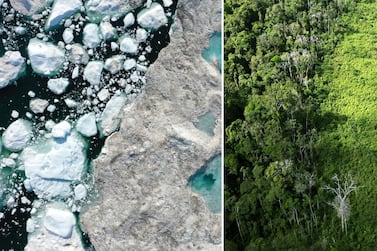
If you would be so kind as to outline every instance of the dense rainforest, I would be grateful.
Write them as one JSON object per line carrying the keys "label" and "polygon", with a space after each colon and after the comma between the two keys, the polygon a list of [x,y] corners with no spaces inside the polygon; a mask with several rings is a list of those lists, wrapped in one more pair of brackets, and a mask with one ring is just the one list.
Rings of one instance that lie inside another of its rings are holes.
{"label": "dense rainforest", "polygon": [[237,250],[376,250],[377,246],[377,5],[376,1],[350,0],[225,0],[224,12],[225,156],[225,249],[230,251]]}

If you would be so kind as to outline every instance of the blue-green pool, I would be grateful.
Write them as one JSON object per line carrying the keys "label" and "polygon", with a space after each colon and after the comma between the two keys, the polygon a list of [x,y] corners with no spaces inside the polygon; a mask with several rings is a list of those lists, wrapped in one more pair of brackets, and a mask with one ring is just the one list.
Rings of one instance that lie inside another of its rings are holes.
{"label": "blue-green pool", "polygon": [[216,63],[220,72],[221,72],[222,68],[222,37],[221,32],[215,32],[210,36],[209,41],[209,46],[202,52],[202,56],[207,62],[212,63]]}
{"label": "blue-green pool", "polygon": [[193,191],[201,195],[204,199],[206,204],[210,211],[217,214],[221,212],[221,154],[215,156],[211,159],[193,175],[189,178],[189,184]]}
{"label": "blue-green pool", "polygon": [[204,114],[198,117],[198,121],[196,122],[194,122],[194,126],[198,129],[206,133],[210,136],[214,136],[214,129],[216,125],[216,118],[215,114],[211,111],[209,111]]}

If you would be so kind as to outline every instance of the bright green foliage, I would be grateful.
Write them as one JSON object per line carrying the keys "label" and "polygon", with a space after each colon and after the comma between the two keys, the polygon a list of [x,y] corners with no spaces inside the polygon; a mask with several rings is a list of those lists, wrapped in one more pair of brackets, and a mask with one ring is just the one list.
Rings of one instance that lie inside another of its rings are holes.
{"label": "bright green foliage", "polygon": [[[224,5],[225,17],[225,107],[226,111],[225,168],[226,179],[225,200],[227,250],[373,250],[377,245],[377,154],[377,48],[377,4],[351,1],[329,0],[246,0],[240,1],[226,0]],[[341,179],[350,173],[360,187],[356,194],[350,195],[350,213],[347,223],[348,234],[344,233],[336,212],[330,204],[334,199],[333,194],[324,188],[336,173]]]}

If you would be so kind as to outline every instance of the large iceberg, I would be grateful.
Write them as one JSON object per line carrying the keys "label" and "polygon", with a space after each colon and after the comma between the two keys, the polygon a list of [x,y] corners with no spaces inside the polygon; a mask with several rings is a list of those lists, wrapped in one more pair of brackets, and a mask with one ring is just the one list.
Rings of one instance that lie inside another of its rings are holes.
{"label": "large iceberg", "polygon": [[51,43],[45,42],[36,38],[32,38],[29,42],[27,49],[33,71],[37,73],[46,76],[51,76],[56,75],[63,66],[65,59],[65,51],[56,46]]}
{"label": "large iceberg", "polygon": [[4,56],[0,58],[0,89],[5,87],[7,86],[13,81],[17,79],[22,71],[23,71],[25,63],[25,60],[18,51],[7,51],[4,55]]}
{"label": "large iceberg", "polygon": [[89,17],[91,21],[95,21],[97,22],[101,20],[104,16],[109,16],[117,18],[122,16],[127,13],[141,6],[144,2],[144,0],[88,0],[85,4],[86,10]]}
{"label": "large iceberg", "polygon": [[13,8],[18,11],[27,16],[32,16],[40,12],[48,5],[53,1],[51,0],[10,0],[10,3]]}
{"label": "large iceberg", "polygon": [[137,21],[140,26],[148,30],[156,30],[160,28],[162,26],[167,24],[168,20],[161,5],[157,3],[152,3],[150,7],[149,8],[145,8],[138,13],[137,16]]}
{"label": "large iceberg", "polygon": [[68,18],[74,14],[80,11],[81,7],[83,7],[82,1],[80,0],[56,0],[53,5],[51,13],[46,23],[45,30],[49,30],[56,27],[60,25],[62,21]]}
{"label": "large iceberg", "polygon": [[24,168],[26,177],[25,186],[28,190],[32,190],[40,198],[50,199],[58,196],[63,198],[69,196],[71,192],[71,182],[81,180],[81,176],[86,165],[86,145],[84,140],[77,132],[73,131],[65,138],[50,138],[42,141],[35,145],[26,147],[23,151],[20,157]]}
{"label": "large iceberg", "polygon": [[11,151],[16,152],[21,151],[27,144],[31,140],[32,134],[32,126],[30,122],[23,119],[18,119],[9,125],[7,129],[5,131],[2,136],[3,142],[4,147]]}
{"label": "large iceberg", "polygon": [[112,133],[119,129],[120,124],[122,115],[122,109],[125,104],[126,100],[126,96],[124,95],[114,95],[109,101],[106,106],[102,114],[100,119],[99,124],[100,131],[103,136],[108,136]]}
{"label": "large iceberg", "polygon": [[80,235],[76,227],[76,219],[73,213],[61,202],[53,202],[55,203],[50,203],[37,209],[33,208],[36,212],[32,216],[27,222],[26,228],[29,233],[27,246],[25,247],[25,251],[32,251],[36,250],[43,251],[83,251],[84,249],[81,243]]}

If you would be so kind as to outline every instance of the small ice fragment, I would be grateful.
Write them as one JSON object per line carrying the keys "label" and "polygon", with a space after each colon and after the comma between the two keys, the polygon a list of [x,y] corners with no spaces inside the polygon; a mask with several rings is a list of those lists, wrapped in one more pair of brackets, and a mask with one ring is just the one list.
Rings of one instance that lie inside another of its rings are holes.
{"label": "small ice fragment", "polygon": [[72,29],[68,28],[66,28],[63,33],[63,39],[66,44],[68,44],[72,42],[74,38],[73,31]]}
{"label": "small ice fragment", "polygon": [[35,231],[35,223],[33,219],[29,218],[26,223],[26,231],[29,233],[31,233]]}
{"label": "small ice fragment", "polygon": [[125,16],[123,20],[124,26],[126,28],[130,27],[131,26],[135,23],[135,19],[134,14],[130,12],[131,13],[129,13]]}
{"label": "small ice fragment", "polygon": [[55,111],[56,110],[56,106],[52,104],[48,106],[46,110],[51,113]]}
{"label": "small ice fragment", "polygon": [[157,30],[162,26],[167,24],[168,22],[166,15],[165,15],[163,7],[159,4],[155,2],[151,4],[150,8],[145,8],[140,11],[137,15],[137,21],[140,26],[148,30]]}
{"label": "small ice fragment", "polygon": [[0,89],[5,87],[7,86],[14,81],[17,80],[24,68],[25,62],[25,60],[18,51],[6,51],[3,57],[0,57]]}
{"label": "small ice fragment", "polygon": [[28,94],[29,97],[33,98],[37,95],[32,91],[29,91]]}
{"label": "small ice fragment", "polygon": [[119,49],[119,45],[115,42],[111,42],[110,46],[111,44],[111,50],[114,51],[118,50]]}
{"label": "small ice fragment", "polygon": [[130,70],[136,66],[136,64],[137,64],[135,59],[132,58],[130,59],[125,60],[124,64],[124,68],[126,71]]}
{"label": "small ice fragment", "polygon": [[102,21],[100,24],[100,29],[102,36],[104,40],[109,40],[115,37],[116,35],[116,30],[109,21]]}
{"label": "small ice fragment", "polygon": [[72,77],[71,75],[72,79],[76,79],[79,75],[79,68],[77,65],[72,71]]}
{"label": "small ice fragment", "polygon": [[35,114],[39,114],[43,113],[49,104],[49,102],[48,101],[43,99],[35,98],[36,99],[32,99],[29,103],[29,106],[33,113]]}
{"label": "small ice fragment", "polygon": [[80,185],[77,185],[74,189],[75,200],[78,201],[83,199],[87,196],[87,192],[86,187],[82,184],[78,184]]}
{"label": "small ice fragment", "polygon": [[98,99],[101,101],[105,101],[110,95],[109,91],[107,91],[109,90],[105,88],[101,90],[97,95]]}
{"label": "small ice fragment", "polygon": [[104,69],[108,71],[112,74],[115,74],[119,72],[122,68],[123,63],[125,59],[125,56],[121,55],[116,55],[110,58],[106,59],[104,66]]}
{"label": "small ice fragment", "polygon": [[148,37],[148,33],[145,29],[141,28],[138,28],[136,31],[136,40],[140,43],[141,43],[146,41]]}
{"label": "small ice fragment", "polygon": [[64,99],[65,104],[70,108],[75,108],[77,106],[77,102],[70,98],[65,98],[67,99]]}
{"label": "small ice fragment", "polygon": [[49,121],[46,121],[45,126],[45,128],[49,131],[53,130],[51,129],[57,124],[53,121],[51,120],[47,120]]}
{"label": "small ice fragment", "polygon": [[48,81],[47,86],[49,90],[55,94],[59,95],[64,93],[65,92],[67,87],[68,87],[70,83],[68,78],[66,78],[62,77],[64,78],[50,79]]}
{"label": "small ice fragment", "polygon": [[164,7],[170,7],[173,3],[173,1],[171,0],[163,0],[163,3]]}
{"label": "small ice fragment", "polygon": [[19,112],[15,110],[12,110],[11,115],[11,117],[16,119],[17,118],[19,117]]}
{"label": "small ice fragment", "polygon": [[76,64],[87,64],[89,60],[89,56],[87,51],[79,44],[76,43],[76,44],[71,45],[71,47],[68,54],[68,60],[73,63]]}
{"label": "small ice fragment", "polygon": [[138,50],[138,46],[139,46],[138,42],[133,38],[126,34],[120,40],[120,50],[123,52],[134,55],[135,54],[137,54]]}

